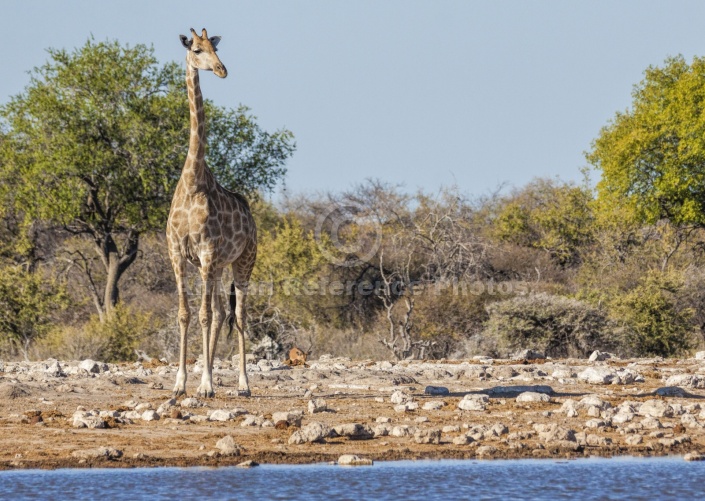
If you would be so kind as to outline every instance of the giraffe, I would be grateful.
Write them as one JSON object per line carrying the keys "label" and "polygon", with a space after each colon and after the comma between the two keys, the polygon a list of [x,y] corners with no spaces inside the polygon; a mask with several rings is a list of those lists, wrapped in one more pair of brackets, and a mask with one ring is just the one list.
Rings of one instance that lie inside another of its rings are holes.
{"label": "giraffe", "polygon": [[250,396],[246,369],[244,327],[247,289],[257,252],[256,226],[247,201],[243,197],[220,186],[207,166],[205,160],[206,141],[204,108],[199,79],[199,70],[213,71],[220,78],[227,77],[227,71],[215,51],[221,38],[217,36],[209,37],[205,28],[200,36],[191,28],[192,39],[180,34],[181,43],[187,49],[186,64],[186,78],[190,115],[190,134],[188,154],[173,197],[166,229],[168,249],[175,275],[179,299],[178,320],[180,331],[179,367],[173,392],[176,397],[186,393],[186,349],[190,312],[185,282],[187,260],[200,270],[202,288],[199,318],[203,341],[203,372],[197,396],[214,397],[212,374],[214,354],[225,313],[220,290],[223,271],[230,265],[233,276],[230,294],[228,322],[231,334],[234,323],[237,330],[239,350],[239,396]]}

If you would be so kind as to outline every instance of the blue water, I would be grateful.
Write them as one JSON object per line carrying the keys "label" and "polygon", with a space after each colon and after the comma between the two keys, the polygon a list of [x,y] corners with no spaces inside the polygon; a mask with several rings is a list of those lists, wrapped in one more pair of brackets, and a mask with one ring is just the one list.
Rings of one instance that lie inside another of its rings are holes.
{"label": "blue water", "polygon": [[226,500],[400,500],[519,499],[597,499],[604,500],[702,499],[705,495],[705,462],[686,462],[679,458],[637,458],[624,457],[615,459],[543,460],[508,460],[478,461],[464,460],[380,462],[370,467],[343,467],[325,464],[305,465],[265,465],[251,469],[227,468],[166,468],[29,470],[0,472],[0,500],[46,499],[153,500],[160,499],[193,500],[209,499]]}

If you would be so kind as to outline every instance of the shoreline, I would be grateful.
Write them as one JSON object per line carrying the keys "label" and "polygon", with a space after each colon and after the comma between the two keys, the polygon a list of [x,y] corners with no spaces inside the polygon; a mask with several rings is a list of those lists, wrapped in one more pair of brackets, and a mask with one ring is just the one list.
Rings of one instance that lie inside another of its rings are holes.
{"label": "shoreline", "polygon": [[[249,460],[262,464],[303,464],[336,462],[345,453],[376,461],[462,459],[574,459],[586,457],[646,456],[655,457],[705,452],[705,359],[515,360],[478,359],[441,361],[359,361],[323,356],[306,367],[288,367],[276,361],[261,360],[247,365],[253,397],[237,397],[237,364],[219,360],[215,361],[216,395],[213,399],[171,398],[176,366],[159,363],[106,364],[90,361],[0,362],[0,470],[77,468],[202,467],[234,466]],[[189,391],[198,384],[199,363],[189,365]]]}

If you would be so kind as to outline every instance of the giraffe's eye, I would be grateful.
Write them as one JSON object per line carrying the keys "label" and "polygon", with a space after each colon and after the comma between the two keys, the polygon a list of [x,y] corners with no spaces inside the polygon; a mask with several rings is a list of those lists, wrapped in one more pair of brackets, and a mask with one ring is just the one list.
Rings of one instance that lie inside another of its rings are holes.
{"label": "giraffe's eye", "polygon": [[195,49],[193,51],[195,54],[199,54],[203,51],[200,49]]}

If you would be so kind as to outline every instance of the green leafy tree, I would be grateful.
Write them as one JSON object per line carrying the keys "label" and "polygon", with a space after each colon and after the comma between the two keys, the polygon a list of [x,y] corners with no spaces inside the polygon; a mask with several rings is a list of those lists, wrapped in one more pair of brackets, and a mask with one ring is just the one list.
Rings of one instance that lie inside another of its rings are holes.
{"label": "green leafy tree", "polygon": [[495,236],[502,240],[521,246],[546,250],[560,265],[572,265],[579,261],[579,253],[594,237],[594,219],[591,206],[592,196],[589,190],[583,187],[546,179],[537,179],[505,199],[500,205],[498,213],[493,225]]}
{"label": "green leafy tree", "polygon": [[[33,70],[30,83],[25,90],[0,108],[0,197],[21,215],[26,229],[39,219],[91,243],[92,251],[86,252],[85,245],[74,245],[71,256],[83,276],[101,319],[105,320],[119,300],[119,280],[138,256],[140,235],[164,228],[173,191],[185,159],[188,143],[188,109],[183,72],[176,63],[158,64],[152,49],[142,45],[122,46],[116,41],[96,42],[91,39],[83,46],[71,52],[49,48],[49,62]],[[284,163],[294,150],[293,135],[285,130],[269,133],[262,130],[245,106],[237,110],[222,109],[206,101],[210,144],[207,159],[216,175],[226,187],[248,195],[272,189],[285,173]]]}
{"label": "green leafy tree", "polygon": [[619,208],[626,209],[628,216],[639,222],[654,223],[666,218],[676,226],[691,225],[702,226],[705,222],[705,59],[696,56],[689,65],[682,56],[668,58],[662,67],[651,66],[646,70],[644,79],[634,88],[631,108],[623,112],[618,112],[609,124],[602,129],[587,156],[589,162],[602,173],[597,187],[600,210],[609,212]]}

